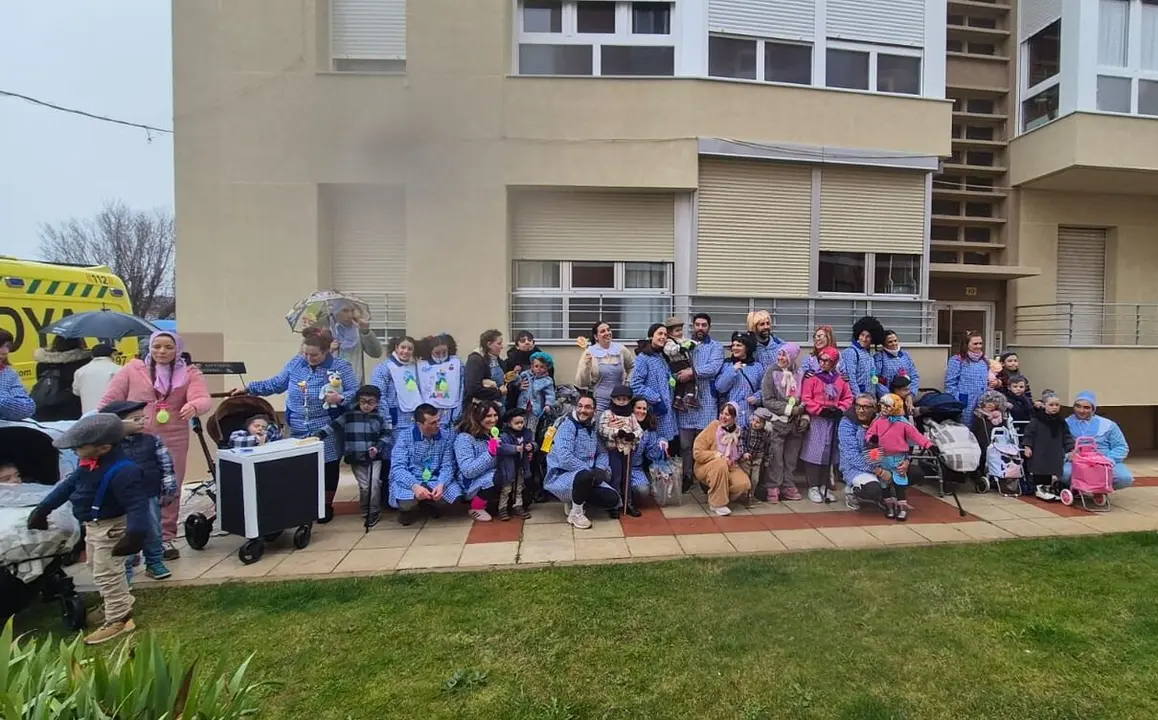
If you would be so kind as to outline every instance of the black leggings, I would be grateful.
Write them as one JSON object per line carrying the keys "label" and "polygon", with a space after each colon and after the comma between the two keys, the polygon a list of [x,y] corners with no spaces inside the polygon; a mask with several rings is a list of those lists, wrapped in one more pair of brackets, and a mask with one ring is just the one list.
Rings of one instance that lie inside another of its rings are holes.
{"label": "black leggings", "polygon": [[332,505],[339,481],[340,469],[340,460],[339,460],[324,463],[324,481],[326,504]]}
{"label": "black leggings", "polygon": [[609,474],[603,470],[586,470],[578,473],[573,482],[572,489],[572,501],[577,504],[585,504],[590,503],[604,509],[610,509],[617,508],[620,503],[620,494],[615,490],[600,486],[600,483],[609,480]]}

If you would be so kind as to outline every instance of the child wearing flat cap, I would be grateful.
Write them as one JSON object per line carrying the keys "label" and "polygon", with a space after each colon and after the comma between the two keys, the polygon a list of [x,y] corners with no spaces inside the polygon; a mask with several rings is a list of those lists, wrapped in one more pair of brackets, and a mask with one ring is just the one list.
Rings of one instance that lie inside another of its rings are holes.
{"label": "child wearing flat cap", "polygon": [[59,483],[32,512],[28,521],[28,528],[47,530],[49,513],[71,500],[74,515],[85,525],[87,558],[104,607],[103,625],[84,639],[86,645],[100,644],[135,630],[131,612],[134,601],[126,576],[124,558],[140,552],[149,531],[148,497],[142,472],[125,454],[119,446],[125,433],[123,421],[115,414],[99,413],[82,418],[53,442],[54,448],[74,450],[79,458],[78,469]]}

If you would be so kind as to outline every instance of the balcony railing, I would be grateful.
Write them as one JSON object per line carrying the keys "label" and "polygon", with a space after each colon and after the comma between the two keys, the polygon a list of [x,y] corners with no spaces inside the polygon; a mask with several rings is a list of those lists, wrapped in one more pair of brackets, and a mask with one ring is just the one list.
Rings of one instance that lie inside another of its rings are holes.
{"label": "balcony railing", "polygon": [[694,314],[702,312],[711,315],[715,337],[726,337],[734,331],[745,329],[748,312],[763,309],[773,313],[775,335],[787,340],[808,344],[817,325],[832,325],[840,344],[846,344],[855,321],[867,314],[875,315],[886,327],[896,331],[904,343],[911,345],[932,344],[935,339],[934,329],[935,313],[930,302],[921,300],[806,298],[763,298],[680,296],[658,293],[641,294],[637,292],[599,294],[512,294],[510,330],[530,330],[539,342],[547,344],[569,344],[580,335],[589,336],[594,323],[601,320],[611,323],[616,336],[622,340],[629,341],[644,337],[649,326],[676,314],[689,322]]}
{"label": "balcony railing", "polygon": [[381,340],[406,334],[406,294],[364,293],[357,293],[358,297],[367,303],[370,307],[371,315],[370,328]]}
{"label": "balcony railing", "polygon": [[1031,345],[1083,346],[1158,346],[1158,304],[1113,304],[1057,303],[1019,306],[1015,309],[1014,326],[1017,343]]}

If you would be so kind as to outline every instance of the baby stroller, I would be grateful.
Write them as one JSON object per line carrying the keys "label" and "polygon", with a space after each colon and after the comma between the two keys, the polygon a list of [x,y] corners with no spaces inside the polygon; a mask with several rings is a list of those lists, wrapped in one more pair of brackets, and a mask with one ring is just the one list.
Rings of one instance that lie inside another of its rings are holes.
{"label": "baby stroller", "polygon": [[[1113,490],[1113,462],[1098,451],[1095,439],[1090,437],[1081,437],[1076,439],[1071,464],[1071,478],[1070,487],[1061,490],[1060,499],[1064,505],[1071,506],[1077,501],[1083,509],[1093,512],[1107,512],[1109,508],[1109,497]],[[1088,499],[1094,507],[1086,503]]]}
{"label": "baby stroller", "polygon": [[85,625],[85,605],[65,567],[77,561],[81,547],[82,529],[67,503],[50,514],[48,531],[27,529],[27,521],[33,507],[43,500],[57,482],[75,470],[78,462],[71,451],[57,451],[51,443],[71,425],[71,421],[47,423],[0,421],[0,463],[15,465],[22,478],[22,484],[0,485],[0,623],[31,605],[38,598],[48,602],[59,602],[66,626],[71,630],[82,630]]}
{"label": "baby stroller", "polygon": [[990,441],[986,453],[986,473],[977,479],[976,486],[977,493],[983,493],[995,487],[1004,497],[1017,497],[1022,494],[1021,481],[1024,475],[1023,463],[1016,433],[1010,425],[993,427],[990,433]]}
{"label": "baby stroller", "polygon": [[948,483],[950,492],[956,500],[955,487],[964,483],[978,472],[981,461],[981,449],[971,430],[957,420],[965,407],[960,400],[937,389],[922,389],[922,395],[915,404],[922,411],[916,422],[917,427],[939,449],[936,458],[929,453],[917,452],[913,456],[918,462],[928,480],[936,479],[940,496],[944,497]]}

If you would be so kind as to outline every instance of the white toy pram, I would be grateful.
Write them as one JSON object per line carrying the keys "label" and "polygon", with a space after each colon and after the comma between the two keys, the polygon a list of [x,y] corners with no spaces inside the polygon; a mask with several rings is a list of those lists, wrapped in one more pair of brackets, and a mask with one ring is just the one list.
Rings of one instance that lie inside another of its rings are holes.
{"label": "white toy pram", "polygon": [[32,510],[51,490],[54,485],[77,468],[76,456],[70,451],[59,451],[52,446],[52,441],[72,425],[71,421],[46,423],[0,421],[0,463],[16,465],[24,482],[17,485],[0,485],[0,623],[28,607],[38,596],[48,602],[59,601],[66,626],[71,630],[82,630],[86,622],[84,602],[64,568],[76,562],[79,555],[82,530],[68,503],[50,513],[47,531],[27,529],[28,517]]}
{"label": "white toy pram", "polygon": [[990,442],[985,454],[986,472],[976,480],[977,492],[983,493],[995,487],[1005,497],[1017,497],[1021,495],[1021,483],[1024,473],[1023,462],[1016,432],[1009,423],[992,428],[990,432]]}

